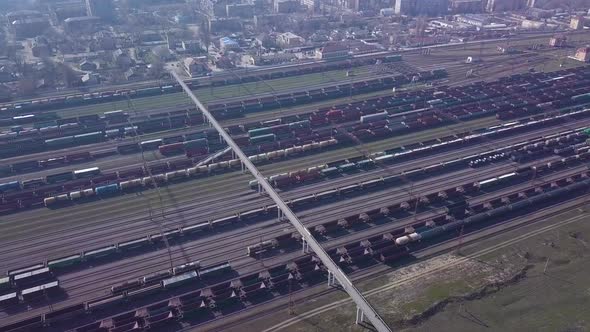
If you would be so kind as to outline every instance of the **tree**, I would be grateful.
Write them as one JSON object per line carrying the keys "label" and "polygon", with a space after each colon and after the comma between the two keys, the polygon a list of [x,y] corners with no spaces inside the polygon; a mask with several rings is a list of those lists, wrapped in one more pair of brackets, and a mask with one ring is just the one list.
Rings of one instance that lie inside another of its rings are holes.
{"label": "tree", "polygon": [[53,85],[55,83],[57,76],[57,71],[55,63],[53,60],[47,57],[43,57],[42,56],[41,61],[43,63],[44,67],[45,75],[44,73],[45,84],[49,85]]}
{"label": "tree", "polygon": [[202,22],[200,27],[199,30],[201,41],[206,48],[207,54],[209,51],[209,49],[211,41],[210,31],[208,21],[206,21],[206,20]]}
{"label": "tree", "polygon": [[24,77],[18,80],[18,95],[21,96],[30,96],[34,94],[36,89],[35,84],[35,80],[30,78],[24,78]]}
{"label": "tree", "polygon": [[61,75],[62,80],[67,87],[72,87],[77,85],[79,81],[79,78],[75,71],[69,66],[62,63],[58,63],[57,65],[56,63],[56,68],[57,72]]}
{"label": "tree", "polygon": [[[7,45],[7,42],[5,34],[0,29],[0,45]],[[8,56],[8,47],[3,47],[1,48],[0,49],[0,55]]]}
{"label": "tree", "polygon": [[165,71],[164,70],[164,63],[155,57],[153,57],[153,59],[150,65],[150,67],[148,71],[148,75],[149,77],[154,79],[158,79],[162,77]]}

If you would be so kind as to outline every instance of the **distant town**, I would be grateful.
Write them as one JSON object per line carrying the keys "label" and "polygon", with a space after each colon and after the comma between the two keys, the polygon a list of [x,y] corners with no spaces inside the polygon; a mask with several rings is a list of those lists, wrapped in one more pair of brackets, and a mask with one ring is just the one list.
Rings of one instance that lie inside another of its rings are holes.
{"label": "distant town", "polygon": [[[0,100],[6,101],[69,89],[89,90],[112,85],[121,85],[146,81],[170,80],[168,70],[173,69],[187,78],[210,76],[226,71],[345,58],[350,56],[373,53],[498,38],[509,38],[516,33],[555,32],[550,47],[561,47],[568,44],[564,32],[586,29],[588,13],[572,0],[565,6],[556,1],[514,0],[260,0],[239,1],[121,0],[39,0],[34,2],[2,1],[0,11],[4,11],[0,35],[0,93]],[[581,61],[588,61],[589,53],[583,48],[577,52],[573,49],[570,55]]]}

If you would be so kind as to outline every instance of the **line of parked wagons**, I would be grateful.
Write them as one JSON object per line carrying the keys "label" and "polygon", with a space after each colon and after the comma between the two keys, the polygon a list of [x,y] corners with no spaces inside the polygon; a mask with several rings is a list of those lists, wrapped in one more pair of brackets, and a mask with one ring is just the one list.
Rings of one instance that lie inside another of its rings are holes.
{"label": "line of parked wagons", "polygon": [[[240,167],[241,163],[238,158],[230,160],[218,162],[207,165],[196,166],[164,173],[133,179],[96,187],[48,197],[43,200],[46,207],[54,206],[58,203],[66,201],[71,201],[86,197],[99,196],[108,196],[123,191],[133,190],[142,187],[147,187],[151,186],[155,183],[160,185],[196,176],[208,174],[234,168]],[[248,158],[253,162],[259,163],[266,160],[286,157],[295,154],[307,152],[316,149],[325,148],[338,143],[336,139],[330,139],[325,141],[317,142],[302,146],[298,146],[286,149],[268,153],[251,156]],[[84,170],[86,173],[100,171],[94,167],[94,169]],[[10,185],[18,186],[20,182],[16,181]]]}
{"label": "line of parked wagons", "polygon": [[[272,186],[279,188],[320,178],[325,178],[362,169],[374,168],[378,165],[388,164],[415,157],[421,154],[434,152],[460,145],[464,146],[486,137],[492,137],[500,133],[505,134],[515,130],[521,130],[527,126],[536,127],[540,124],[537,120],[523,123],[515,122],[498,126],[490,127],[487,131],[426,145],[422,144],[414,148],[405,148],[373,153],[369,157],[348,159],[315,166],[302,170],[276,174],[266,178]],[[477,167],[508,158],[518,151],[530,149],[530,146],[554,146],[561,143],[562,148],[550,149],[558,155],[571,150],[577,153],[587,152],[590,148],[584,143],[577,143],[588,138],[588,133],[579,129],[575,131],[568,131],[543,138],[507,146],[476,155],[470,156],[438,165],[403,172],[402,175],[411,177],[415,171],[432,172],[438,171],[447,166],[461,163],[465,163],[471,167]],[[259,189],[258,180],[253,180],[249,182],[250,189]]]}
{"label": "line of parked wagons", "polygon": [[[502,184],[518,182],[520,180],[530,178],[532,171],[539,173],[579,161],[584,161],[590,159],[590,151],[580,155],[576,155],[564,158],[558,162],[549,162],[530,167],[526,167],[504,174],[466,184],[461,191],[465,192],[495,187]],[[87,260],[147,246],[162,240],[162,233],[156,233],[151,235],[74,255],[48,261],[46,265],[52,268],[61,268],[77,264]],[[238,222],[242,220],[249,220],[265,215],[274,215],[277,207],[273,205],[239,213],[213,220],[166,231],[163,235],[170,239],[175,239],[182,235],[187,235],[209,231],[209,230]],[[323,192],[291,200],[287,203],[293,208],[300,206],[312,201],[325,199],[339,195],[344,195],[360,190],[372,188],[376,185],[399,182],[401,175],[388,176],[390,177],[370,180],[357,184]],[[407,202],[403,204],[397,204],[399,209],[409,208],[413,203]],[[411,174],[423,174],[430,166],[420,170],[415,170]],[[248,250],[248,255],[261,249],[255,246]],[[325,232],[326,225],[323,231],[316,228],[311,230],[313,234]],[[434,194],[439,198],[447,196],[438,191]],[[447,162],[448,167],[452,167],[456,162]],[[434,201],[437,197],[425,197],[430,201]],[[456,193],[459,189],[453,187],[452,192]],[[269,242],[262,245],[264,247],[273,243]],[[457,162],[467,162],[462,159],[458,159]],[[394,211],[397,207],[390,207]]]}
{"label": "line of parked wagons", "polygon": [[[361,160],[356,163],[348,163],[334,167],[324,167],[315,169],[310,174],[309,170],[295,174],[278,174],[270,181],[279,186],[292,183],[294,179],[298,181],[316,177],[320,175],[327,176],[353,168],[360,168],[373,167],[375,163],[387,163],[410,156],[452,146],[456,144],[464,144],[470,141],[474,141],[485,136],[489,137],[500,134],[506,134],[514,130],[521,130],[527,127],[536,127],[546,121],[553,121],[549,118],[541,120],[522,123],[515,123],[511,126],[503,126],[487,132],[475,134],[452,140],[389,154],[385,152],[376,154],[370,159]],[[97,191],[88,190],[81,192],[74,192],[73,195],[63,194],[46,199],[45,206],[52,205],[60,201],[71,200],[94,195],[112,194],[120,190],[126,190],[151,184],[152,178],[142,178],[121,182],[118,187],[115,183],[101,188]],[[210,165],[191,168],[157,175],[153,181],[164,183],[171,180],[190,176],[199,173],[209,172],[217,168],[223,169],[237,167],[241,164],[237,160],[231,160]],[[269,158],[283,157],[282,151],[278,151],[249,157],[254,162],[259,162]],[[249,185],[253,188],[257,188],[257,181],[252,181]],[[333,141],[326,141],[324,147],[336,143]],[[578,137],[582,133],[573,133],[571,137]],[[589,111],[587,110],[572,112],[575,114]],[[320,142],[317,148],[322,147]],[[295,148],[290,148],[296,153]],[[568,116],[566,114],[557,117]]]}
{"label": "line of parked wagons", "polygon": [[[53,97],[4,104],[0,104],[0,115],[9,112],[22,112],[61,108],[75,106],[93,104],[109,101],[152,96],[183,91],[178,83],[134,89],[122,89],[100,92]],[[265,72],[252,72],[238,77],[234,74],[205,79],[199,78],[184,81],[192,90],[201,87],[230,85],[291,76],[295,76],[373,64],[377,62],[387,63],[401,61],[401,55],[376,54],[325,63],[303,66],[292,66],[279,71]]]}
{"label": "line of parked wagons", "polygon": [[[521,130],[541,126],[567,116],[585,114],[589,112],[590,110],[580,110],[566,114],[562,114],[554,117],[520,123],[515,122],[508,126],[495,127],[490,131],[468,135],[462,138],[446,141],[429,146],[422,146],[411,150],[386,152],[382,155],[375,156],[381,162],[385,163],[402,158],[408,155],[413,155],[428,152],[434,149],[449,147],[455,144],[464,144],[471,140],[476,140],[484,136],[492,137],[495,135],[504,135],[514,130]],[[252,156],[249,158],[254,162],[262,162],[287,156],[293,153],[303,152],[306,146],[290,148]],[[135,178],[134,180],[126,181],[121,185],[111,185],[106,188],[102,188],[97,192],[101,195],[115,192],[149,184],[150,179],[143,181]],[[52,204],[69,199],[75,199],[96,194],[96,191],[88,190],[84,192],[75,192],[71,197],[66,194],[56,195],[47,199],[47,204]],[[237,167],[240,165],[238,160],[230,160],[207,166],[207,173],[212,170]],[[179,178],[189,176],[196,173],[193,171],[188,171],[188,175],[181,170],[167,175],[163,174],[158,176],[155,180],[161,182],[168,181],[172,178]],[[330,140],[308,145],[308,149],[313,149],[314,144],[319,148],[336,144],[336,140]],[[335,170],[331,169],[327,171],[321,170],[327,175]],[[197,169],[197,173],[205,172],[205,168]],[[360,161],[363,167],[364,163],[370,164],[371,161]],[[250,185],[256,187],[255,182]],[[339,168],[346,168],[346,165],[342,166]]]}
{"label": "line of parked wagons", "polygon": [[590,186],[590,179],[586,179],[575,183],[570,184],[560,188],[509,204],[496,208],[486,212],[473,215],[461,220],[455,221],[420,232],[416,232],[396,238],[395,241],[397,245],[405,245],[409,243],[433,238],[442,234],[450,232],[459,228],[469,226],[472,224],[480,223],[504,216],[511,212],[521,212],[531,207],[545,207],[573,194],[583,190],[587,190]]}
{"label": "line of parked wagons", "polygon": [[[268,292],[269,288],[282,288],[293,281],[308,280],[322,276],[326,273],[320,261],[314,255],[308,255],[298,259],[291,263],[274,266],[263,272],[253,274],[217,284],[206,290],[200,289],[133,311],[118,315],[111,320],[118,329],[128,329],[158,326],[189,315],[204,313],[212,308],[219,307],[238,301],[247,301]],[[425,241],[465,226],[469,226],[502,218],[512,212],[522,212],[532,207],[558,201],[590,188],[590,180],[587,179],[564,185],[545,193],[530,191],[534,196],[515,201],[482,213],[475,213],[459,220],[442,215],[436,218],[436,222],[414,227],[404,228],[328,250],[328,254],[341,266],[359,263],[369,258],[375,258],[384,263],[391,263],[406,255],[411,251],[408,245],[413,242]],[[110,290],[117,294],[95,301],[68,307],[27,321],[19,322],[19,327],[47,325],[54,321],[90,312],[118,303],[124,299],[159,291],[165,289],[162,280],[152,286],[144,287],[151,279],[141,279],[115,286]],[[194,281],[202,277],[197,272],[198,263],[192,262],[180,267],[176,272],[177,276],[165,284],[170,288]],[[283,234],[272,243],[278,246],[292,245],[298,240],[291,234]],[[471,208],[464,200],[453,204],[447,211],[451,213],[453,209],[469,212]],[[99,328],[103,322],[99,321],[80,328],[76,331],[86,331],[92,328]],[[257,250],[269,249],[251,245],[248,249],[248,255],[255,256]],[[164,272],[162,277],[166,278],[176,273],[174,269]],[[138,290],[128,290],[129,285],[133,289],[139,286]],[[185,272],[185,267],[191,271]],[[148,315],[137,314],[142,312]]]}
{"label": "line of parked wagons", "polygon": [[[408,253],[407,243],[423,241],[456,229],[464,225],[479,223],[503,216],[513,211],[521,211],[526,208],[548,202],[553,202],[590,187],[590,180],[584,180],[580,178],[580,182],[558,182],[564,185],[545,193],[531,191],[536,195],[481,213],[476,213],[461,220],[453,220],[453,218],[437,218],[438,222],[422,227],[412,227],[413,232],[408,234],[395,236],[400,233],[396,231],[379,238],[375,237],[358,243],[348,245],[329,252],[331,256],[336,255],[340,257],[339,264],[348,264],[360,255],[368,255],[375,256],[384,262],[388,263]],[[165,271],[114,286],[111,289],[113,296],[83,305],[84,311],[90,311],[116,302],[125,298],[148,294],[163,289],[173,288],[198,279],[211,271],[228,270],[229,262],[219,264],[201,271],[199,262],[191,262]],[[290,234],[285,234],[273,241],[267,241],[262,245],[248,246],[248,254],[252,256],[256,255],[258,251],[267,249],[271,242],[275,245],[283,245],[297,240]],[[213,290],[214,296],[220,300],[239,299],[234,290],[230,294],[220,295],[233,287],[233,281],[215,286]],[[318,271],[318,262],[311,258],[312,265],[308,264],[309,259],[301,259],[301,264],[295,264],[297,273],[304,271]],[[287,271],[290,276],[294,270],[279,266],[268,271],[274,283],[278,284],[282,280],[283,271]],[[462,201],[453,205],[447,209],[450,214],[453,209],[462,209],[467,212],[471,209],[466,202]],[[255,289],[263,289],[268,286],[257,283],[255,287],[247,287],[254,293]],[[530,173],[532,169],[524,169],[516,173],[522,176]],[[505,180],[506,176],[500,176],[496,178]],[[401,234],[409,229],[401,229]],[[241,279],[259,279],[242,277]],[[381,214],[383,209],[378,209]]]}
{"label": "line of parked wagons", "polygon": [[54,278],[49,268],[39,264],[31,267],[9,271],[5,277],[0,277],[0,302],[0,306],[5,308],[15,304],[29,302],[39,298],[44,295],[52,296],[59,288],[59,281]]}
{"label": "line of parked wagons", "polygon": [[228,261],[205,267],[201,266],[200,261],[194,261],[170,268],[169,270],[159,272],[122,283],[111,287],[111,295],[122,295],[129,296],[134,291],[147,287],[163,288],[166,289],[177,287],[188,282],[194,281],[196,279],[201,279],[229,272],[232,268],[230,262]]}
{"label": "line of parked wagons", "polygon": [[[452,105],[470,100],[462,94],[460,99],[452,97],[458,93],[448,90],[442,91],[431,91],[417,99],[417,96],[405,98],[404,93],[391,100],[391,98],[379,98],[369,99],[365,101],[352,103],[348,105],[340,105],[333,109],[326,110],[322,109],[315,112],[298,117],[300,119],[307,117],[312,122],[312,126],[316,126],[324,123],[328,120],[333,121],[341,121],[338,119],[348,119],[352,113],[356,114],[353,118],[361,117],[361,125],[355,128],[355,136],[379,137],[394,132],[398,132],[397,127],[392,128],[391,125],[384,128],[373,129],[361,127],[369,122],[369,117],[382,117],[387,113],[394,114],[406,110],[396,108],[374,115],[365,113],[370,111],[375,112],[378,108],[389,107],[392,105],[401,103],[405,105],[409,103],[414,106],[414,109],[424,102],[426,107],[433,107],[440,108],[442,104],[446,108]],[[473,117],[477,117],[491,114],[496,112],[493,110],[503,110],[507,107],[513,110],[516,106],[541,112],[542,108],[530,106],[531,101],[515,101],[509,102],[511,99],[497,92],[495,94],[504,99],[494,102],[490,107],[486,106],[484,111],[480,110],[475,113],[466,115],[459,115],[452,112],[458,111],[463,114],[465,109],[456,109],[451,111],[452,117],[456,117],[461,120],[467,119],[466,116]],[[432,115],[433,110],[425,109],[413,117],[404,116],[404,128],[400,127],[400,130],[409,128],[416,129],[425,126],[433,125],[446,121],[446,117],[438,118]],[[83,133],[79,138],[73,137],[73,141],[69,138],[59,138],[55,141],[49,141],[58,146],[61,144],[86,144],[92,142],[91,139],[100,139],[96,132]],[[265,143],[269,139],[274,142],[276,138],[270,137],[256,137],[255,139]],[[126,130],[123,128],[118,129],[110,129],[109,135],[117,135],[117,131]],[[119,135],[129,135],[136,130],[132,128],[128,128],[127,133],[119,133]],[[161,127],[162,122],[158,119],[152,119],[148,121],[156,121],[155,124]],[[585,100],[579,96],[573,96],[571,100]],[[383,120],[371,120],[372,126]],[[136,128],[142,131],[143,125],[141,125]],[[478,105],[482,106],[487,102],[481,103],[481,100]],[[451,99],[458,99],[454,101],[448,101]],[[377,133],[371,133],[371,131],[377,131]],[[474,98],[470,94],[469,98]],[[38,143],[34,145],[38,148]],[[18,151],[23,149],[15,149]],[[573,75],[573,72],[568,75]],[[444,96],[450,94],[448,97]],[[521,115],[525,113],[520,112]],[[83,141],[87,139],[90,141]]]}

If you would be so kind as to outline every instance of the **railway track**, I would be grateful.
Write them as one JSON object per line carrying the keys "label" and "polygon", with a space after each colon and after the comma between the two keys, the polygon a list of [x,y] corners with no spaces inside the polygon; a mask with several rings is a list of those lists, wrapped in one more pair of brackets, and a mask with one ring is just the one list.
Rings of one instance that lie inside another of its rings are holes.
{"label": "railway track", "polygon": [[[198,257],[203,261],[209,262],[214,259],[223,260],[233,256],[235,253],[234,268],[241,271],[245,269],[260,265],[256,261],[236,264],[236,261],[244,261],[238,257],[243,256],[244,246],[251,240],[254,242],[259,236],[264,237],[264,235],[253,235],[251,238],[239,239],[237,246],[232,246],[208,247],[204,244],[193,247],[182,247],[182,253],[186,254],[194,250],[195,253],[204,251],[209,252],[213,252],[217,249],[225,248],[223,254],[218,254]],[[421,220],[426,220],[425,215],[436,216],[436,211],[440,211],[440,208],[434,208],[430,210],[420,212],[420,218],[409,217],[398,220],[393,224],[391,222],[370,227],[371,234],[367,234],[367,230],[363,230],[361,236],[365,238],[369,237],[373,234],[382,233],[392,229],[398,229],[417,222]],[[102,271],[102,273],[109,272],[109,277],[108,282],[112,284],[120,275],[124,279],[141,268],[154,268],[153,259],[164,258],[165,254],[164,252],[157,253],[162,257],[151,257],[142,258],[131,265],[125,265],[125,269],[120,266],[113,267],[113,270]],[[66,287],[68,292],[69,297],[74,298],[81,296],[92,294],[91,292],[80,294],[74,291],[79,287],[73,286],[69,286],[69,281],[63,280],[62,285]],[[96,276],[91,273],[83,277],[77,274],[73,279],[77,285],[86,285],[90,283],[83,280],[97,280]],[[334,242],[350,241],[348,237],[358,235],[358,231],[346,236],[328,240],[323,243],[330,248]],[[346,216],[347,212],[334,215],[334,211],[327,211],[327,216],[331,218],[338,218]],[[375,206],[385,206],[392,203],[390,199],[386,199],[382,201],[376,201]],[[579,173],[580,170],[586,169],[584,166],[568,171],[568,176]],[[468,178],[455,180],[450,186],[464,184]],[[324,220],[323,214],[314,214],[314,219]],[[566,175],[559,173],[554,174],[553,178],[561,178]],[[268,231],[268,235],[276,235],[278,230]],[[528,182],[516,185],[516,186],[525,188]],[[289,255],[281,255],[279,259],[289,259]],[[353,206],[365,206],[362,201]],[[551,179],[543,179],[538,180],[545,182],[551,181]],[[108,284],[103,284],[104,288],[108,290]],[[481,197],[476,196],[475,200],[482,200]],[[226,237],[226,240],[235,240],[231,237]],[[496,195],[496,192],[492,192],[488,195]],[[102,284],[94,282],[93,285]],[[116,271],[118,273],[110,273]]]}
{"label": "railway track", "polygon": [[[398,172],[404,169],[410,169],[415,166],[429,162],[436,163],[444,160],[448,161],[458,157],[484,151],[487,149],[477,146],[460,150],[457,152],[445,155],[443,160],[439,153],[425,157],[415,161],[405,162],[382,169],[351,175],[335,180],[322,182],[293,189],[284,193],[285,199],[292,199],[308,195],[313,192],[318,192],[328,190],[335,187],[340,187],[354,183],[370,176],[378,177],[390,174],[392,172]],[[229,194],[232,187],[231,183],[227,185],[229,197],[224,195],[224,201],[220,202],[216,199],[205,201],[195,200],[178,209],[169,210],[165,211],[167,218],[176,219],[177,215],[197,215],[200,207],[206,207],[211,210],[215,210],[222,207],[234,198],[238,200],[244,200],[245,204],[240,204],[236,202],[232,203],[236,210],[244,209],[252,204],[254,199],[258,200],[256,195],[252,195],[251,191],[238,192],[234,195]],[[75,236],[78,229],[78,234],[86,234],[91,230],[96,237],[103,235],[100,231],[110,231],[109,220],[102,220],[93,224],[96,225],[105,223],[106,225],[98,229],[90,227],[92,225],[86,224],[70,229],[68,234]],[[140,213],[134,213],[136,214],[119,216],[119,218],[125,218],[127,227],[125,228],[120,228],[117,237],[119,237],[127,231],[131,233],[136,232],[137,226],[137,222],[143,221],[143,217],[133,218],[142,214]],[[48,243],[59,241],[54,238],[48,237],[52,234],[44,234],[43,236],[33,237],[36,247]],[[17,239],[6,243],[7,247],[20,243]],[[514,138],[506,139],[506,145],[510,139],[514,143]],[[534,137],[534,134],[530,135],[526,135],[527,138]],[[184,220],[185,224],[188,221],[196,221],[195,220]],[[181,226],[184,224],[177,224],[174,226]],[[61,245],[56,244],[55,247],[61,247]],[[94,243],[94,242],[90,241],[85,244]],[[49,249],[45,247],[44,252]],[[262,201],[259,205],[264,205]],[[113,217],[113,221],[117,220]],[[104,237],[101,241],[105,241]]]}
{"label": "railway track", "polygon": [[[433,253],[422,255],[422,252],[427,250],[431,251],[448,243],[453,241],[453,239],[436,243],[423,250],[416,251],[416,256],[420,259],[428,258],[428,255],[433,255]],[[508,219],[508,220],[497,223],[493,225],[480,228],[475,232],[465,235],[468,237],[475,236],[479,233],[481,233],[493,228],[511,223],[513,219]],[[361,268],[361,269],[351,272],[352,276],[362,277],[367,278],[371,276],[370,271]],[[548,216],[544,212],[554,208],[554,206],[544,208],[539,211],[534,212],[534,214],[539,214],[545,219]],[[263,305],[271,301],[267,301],[253,306],[249,306],[244,310],[255,310],[255,308]],[[238,315],[240,311],[233,312],[229,315],[224,315],[218,318],[228,319],[227,318],[231,319],[231,316]],[[203,326],[214,323],[217,319],[209,320],[197,326]],[[305,288],[300,291],[295,291],[290,295],[295,296],[301,292],[307,292],[310,288]],[[576,198],[564,202],[560,205],[567,205],[580,199],[581,198]],[[272,301],[275,303],[286,297],[282,296],[274,296]],[[449,250],[448,247],[440,249],[445,251]],[[511,226],[510,229],[517,227],[518,226]],[[317,296],[316,292],[313,296]],[[530,220],[527,224],[532,222]],[[256,317],[253,315],[252,319]],[[506,231],[507,229],[502,230]],[[468,243],[469,241],[464,242]],[[434,249],[431,247],[434,246]],[[348,243],[350,243],[349,239]]]}
{"label": "railway track", "polygon": [[[292,294],[283,296],[264,303],[231,313],[231,314],[184,328],[180,331],[187,331],[199,328],[206,331],[221,330],[227,330],[240,326],[244,326],[245,322],[260,319],[288,309],[288,299],[292,298],[295,303],[304,303],[306,299],[317,298],[339,290],[331,288],[320,289],[325,285],[314,285],[313,290],[307,289],[294,290]],[[377,287],[364,292],[365,296],[370,297],[398,287],[413,280],[435,274],[447,269],[456,267],[469,260],[484,256],[503,248],[511,246],[521,241],[579,220],[581,218],[574,218],[545,226],[524,235],[520,235],[487,248],[459,258],[447,265],[434,267],[422,272]],[[473,233],[464,235],[463,246],[467,245],[533,224],[542,222],[549,217],[557,216],[564,212],[585,205],[579,201],[588,199],[583,197],[563,202],[563,208],[548,207],[534,213],[519,217],[527,220],[515,223],[513,219],[485,227]],[[263,330],[263,332],[278,331],[284,330],[301,320],[305,320],[329,310],[337,308],[350,303],[350,299],[342,299],[306,312],[300,313],[295,317]],[[423,261],[455,249],[456,237],[448,240],[440,242],[433,246],[414,252],[417,261]],[[371,268],[350,272],[352,280],[356,283],[374,280],[380,278],[382,274],[392,271],[394,267],[384,267],[381,265]],[[260,308],[259,313],[244,316],[240,314]],[[224,324],[221,320],[229,320],[230,322]]]}
{"label": "railway track", "polygon": [[[154,227],[145,217],[145,213],[122,213],[115,218],[96,220],[75,226],[67,230],[44,232],[48,220],[34,221],[35,213],[24,212],[11,218],[9,230],[19,233],[31,232],[31,225],[39,226],[32,229],[39,232],[37,247],[31,246],[19,246],[19,240],[12,240],[7,243],[7,251],[33,257],[47,257],[47,252],[66,252],[73,247],[80,247],[77,241],[85,246],[90,246],[108,241],[117,242],[121,239],[136,234],[139,227],[146,231]],[[162,208],[164,217],[157,222],[170,226],[178,227],[200,220],[210,220],[230,205],[236,211],[257,205],[266,205],[269,200],[247,191],[235,191],[235,184],[241,181],[246,188],[245,176],[229,173],[226,177],[202,179],[201,188],[213,183],[220,184],[220,190],[215,193],[219,197],[214,197],[212,192],[205,194],[206,198],[190,196],[195,189],[187,185],[181,191],[173,192]],[[291,229],[272,220],[253,222],[226,233],[215,232],[205,238],[198,237],[196,241],[176,243],[173,253],[176,262],[200,255],[203,261],[212,263],[230,257],[235,257],[235,268],[243,275],[245,271],[253,271],[261,268],[261,262],[243,256],[246,245],[257,243],[261,238],[274,237],[278,232]],[[513,165],[506,163],[499,163],[490,168],[484,168],[473,171],[463,171],[430,178],[410,187],[406,185],[352,197],[335,203],[313,207],[302,212],[301,216],[308,227],[319,225],[325,220],[347,216],[351,210],[366,209],[386,205],[393,200],[404,200],[414,192],[435,191],[445,185],[453,185],[462,181],[472,180],[477,176],[483,177],[515,169]],[[62,284],[70,297],[66,302],[87,298],[104,291],[112,281],[125,280],[166,266],[167,252],[157,251],[104,264],[92,264],[88,270],[77,270],[61,276]],[[495,140],[447,154],[439,153],[371,172],[363,172],[334,180],[314,183],[285,190],[282,194],[290,200],[325,189],[357,182],[372,176],[385,175],[403,167],[451,159],[449,155],[456,156],[469,154],[484,148],[499,147],[517,141],[516,136]],[[411,217],[394,223],[390,222],[337,238],[324,241],[326,246],[335,246],[355,238],[363,238],[394,226],[411,224]],[[72,209],[43,212],[57,223],[65,211],[71,212],[69,218],[82,217],[102,209],[100,201]],[[559,129],[568,129],[590,124],[588,119],[537,130],[533,132],[550,132]],[[298,255],[294,252],[265,259],[265,264],[287,261]],[[8,266],[17,264],[18,260],[9,256],[5,261],[0,253],[0,261]],[[125,210],[124,206],[110,208],[112,215]],[[435,208],[418,214],[424,216],[437,213]],[[292,168],[294,163],[290,162],[277,167]],[[532,131],[518,137],[534,137]]]}

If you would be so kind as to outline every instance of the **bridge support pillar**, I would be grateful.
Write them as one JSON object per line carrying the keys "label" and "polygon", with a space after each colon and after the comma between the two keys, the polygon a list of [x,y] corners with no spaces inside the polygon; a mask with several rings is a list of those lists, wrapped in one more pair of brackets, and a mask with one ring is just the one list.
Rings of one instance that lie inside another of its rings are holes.
{"label": "bridge support pillar", "polygon": [[302,239],[302,251],[303,253],[307,253],[309,250],[309,246],[307,242],[303,237]]}
{"label": "bridge support pillar", "polygon": [[328,286],[333,286],[331,287],[337,286],[338,281],[337,280],[334,273],[332,273],[329,269],[328,271]]}
{"label": "bridge support pillar", "polygon": [[356,315],[356,320],[355,322],[357,325],[364,322],[364,312],[358,307],[357,306]]}

